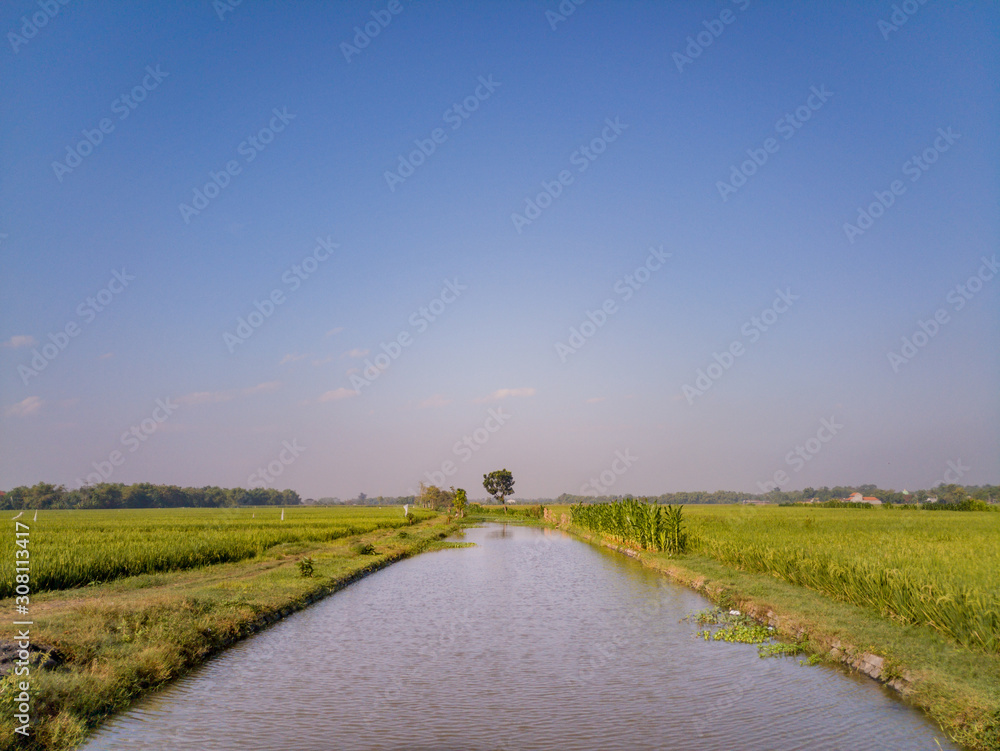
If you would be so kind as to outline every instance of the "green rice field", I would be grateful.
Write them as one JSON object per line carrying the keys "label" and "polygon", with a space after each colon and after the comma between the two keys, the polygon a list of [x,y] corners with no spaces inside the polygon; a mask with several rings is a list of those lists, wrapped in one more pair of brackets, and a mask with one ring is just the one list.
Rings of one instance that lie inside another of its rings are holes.
{"label": "green rice field", "polygon": [[[407,525],[402,507],[277,507],[267,506],[225,509],[41,510],[36,521],[31,510],[17,520],[28,525],[32,593],[72,588],[136,575],[188,569],[211,564],[234,562],[251,558],[279,544],[327,541],[368,532]],[[0,558],[0,599],[15,595],[14,534],[4,536]],[[411,509],[417,520],[432,517],[434,512]]]}

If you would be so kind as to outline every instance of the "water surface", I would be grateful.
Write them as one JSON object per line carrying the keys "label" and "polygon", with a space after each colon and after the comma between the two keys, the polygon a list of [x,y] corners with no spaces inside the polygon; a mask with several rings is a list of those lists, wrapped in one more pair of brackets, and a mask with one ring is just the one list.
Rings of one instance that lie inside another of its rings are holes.
{"label": "water surface", "polygon": [[695,638],[696,625],[681,618],[711,603],[619,554],[600,550],[553,530],[490,524],[465,534],[477,547],[445,550],[406,560],[370,576],[232,648],[104,725],[84,748],[120,751],[179,749],[328,751],[332,749],[490,749],[509,751],[536,749],[774,749],[954,749],[927,719],[876,683],[827,666],[802,666],[796,658],[759,659],[755,646],[711,643]]}

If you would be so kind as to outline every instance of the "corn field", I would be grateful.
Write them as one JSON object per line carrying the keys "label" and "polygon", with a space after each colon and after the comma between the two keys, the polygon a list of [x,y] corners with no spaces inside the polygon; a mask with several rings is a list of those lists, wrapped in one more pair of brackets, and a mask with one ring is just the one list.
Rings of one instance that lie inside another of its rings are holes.
{"label": "corn field", "polygon": [[689,508],[691,550],[748,571],[766,573],[873,611],[898,622],[928,626],[965,646],[1000,653],[1000,519],[997,514],[974,512],[945,514],[907,513],[866,513],[853,509],[816,509],[726,506]]}
{"label": "corn field", "polygon": [[683,530],[682,506],[660,506],[642,499],[627,498],[616,502],[587,505],[580,504],[572,507],[572,523],[626,546],[636,546],[641,549],[672,554],[684,553],[688,541]]}
{"label": "corn field", "polygon": [[[327,541],[381,529],[407,526],[402,508],[387,507],[301,508],[254,507],[229,509],[41,510],[36,521],[29,517],[18,520],[30,526],[30,592],[65,589],[136,575],[179,570],[249,559],[279,544]],[[14,536],[12,522],[0,545],[0,598],[14,596]],[[414,510],[419,520],[434,516],[433,512]]]}

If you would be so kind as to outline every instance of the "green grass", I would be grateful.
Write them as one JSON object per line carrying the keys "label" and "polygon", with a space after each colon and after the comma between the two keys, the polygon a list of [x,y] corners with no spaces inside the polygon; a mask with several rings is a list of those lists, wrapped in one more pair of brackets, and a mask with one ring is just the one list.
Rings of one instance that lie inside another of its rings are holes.
{"label": "green grass", "polygon": [[[449,544],[441,541],[458,526],[428,511],[422,514],[425,520],[402,531],[395,528],[402,509],[286,509],[286,521],[303,529],[246,560],[114,578],[111,582],[73,589],[55,589],[31,596],[32,644],[55,646],[65,659],[57,669],[33,668],[30,676],[33,695],[31,742],[23,743],[14,733],[12,675],[0,682],[0,749],[54,750],[75,747],[90,729],[112,713],[123,710],[142,695],[187,672],[210,655],[365,574],[412,554]],[[71,521],[78,523],[82,536],[106,534],[108,517],[116,518],[117,512],[60,512],[61,537],[47,543],[58,554],[60,542],[70,549],[76,542]],[[191,528],[184,510],[121,512],[133,528],[154,529],[158,522],[169,540],[179,527]],[[223,541],[231,540],[235,530],[225,509],[193,512],[207,541],[215,514]],[[43,512],[32,526],[32,546],[46,539],[55,525],[48,526],[50,512]],[[329,531],[347,526],[371,531],[330,539]],[[0,639],[10,641],[16,634],[9,618],[0,622]],[[303,577],[299,563],[309,558],[313,575]],[[0,600],[0,612],[13,613],[13,599]],[[267,509],[262,523],[272,525],[267,512],[280,519],[280,509]],[[300,510],[315,529],[294,517]],[[256,534],[252,526],[244,525],[249,535]]]}
{"label": "green grass", "polygon": [[[227,509],[47,510],[39,512],[37,523],[27,513],[19,520],[30,527],[31,590],[36,593],[112,581],[118,578],[158,572],[183,570],[201,566],[250,559],[279,544],[328,541],[385,528],[407,527],[401,508],[340,508],[288,507],[283,510],[277,507],[251,507]],[[0,599],[14,595],[14,535],[4,535],[0,547]],[[418,520],[434,516],[432,511],[414,510]]]}

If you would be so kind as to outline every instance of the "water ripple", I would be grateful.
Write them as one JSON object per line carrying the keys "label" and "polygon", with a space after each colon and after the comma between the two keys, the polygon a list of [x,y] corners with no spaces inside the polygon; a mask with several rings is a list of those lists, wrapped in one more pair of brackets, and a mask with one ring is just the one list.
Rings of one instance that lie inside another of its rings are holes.
{"label": "water ripple", "polygon": [[754,646],[711,643],[695,638],[697,627],[681,618],[709,602],[620,556],[613,556],[550,530],[493,526],[466,533],[478,547],[439,551],[398,563],[243,642],[99,729],[84,748],[90,751],[291,749],[295,751],[461,749],[504,751],[618,749],[776,749],[922,749],[953,748],[921,714],[899,702],[882,687],[826,666],[803,667],[793,658],[760,660]]}

